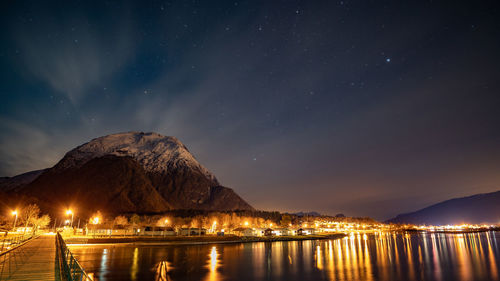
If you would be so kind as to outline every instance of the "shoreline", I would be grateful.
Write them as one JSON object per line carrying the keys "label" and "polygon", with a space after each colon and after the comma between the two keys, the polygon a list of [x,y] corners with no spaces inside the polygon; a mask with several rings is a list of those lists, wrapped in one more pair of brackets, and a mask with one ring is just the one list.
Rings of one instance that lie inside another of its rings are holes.
{"label": "shoreline", "polygon": [[476,233],[489,232],[500,231],[500,228],[491,228],[485,229],[487,228],[480,228],[482,229],[477,229],[457,230],[433,230],[435,231],[427,230],[409,229],[405,229],[402,231],[406,232],[413,233],[434,233],[455,234],[459,234]]}
{"label": "shoreline", "polygon": [[339,234],[323,235],[293,236],[277,236],[251,237],[229,236],[184,236],[162,237],[119,237],[97,238],[71,237],[65,237],[64,240],[68,246],[101,245],[130,245],[153,246],[189,245],[223,244],[249,243],[262,242],[272,242],[295,241],[318,240],[339,239],[347,236],[346,234],[338,233]]}

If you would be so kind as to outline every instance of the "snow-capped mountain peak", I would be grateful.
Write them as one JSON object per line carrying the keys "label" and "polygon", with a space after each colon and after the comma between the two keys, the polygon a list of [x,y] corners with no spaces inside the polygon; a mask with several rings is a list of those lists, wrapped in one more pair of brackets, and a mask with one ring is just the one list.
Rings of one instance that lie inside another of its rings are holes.
{"label": "snow-capped mountain peak", "polygon": [[56,170],[63,170],[69,168],[79,168],[92,159],[107,155],[124,156],[128,156],[134,158],[147,172],[167,172],[168,170],[183,166],[187,166],[202,173],[212,180],[216,181],[215,176],[200,164],[188,150],[177,138],[169,136],[164,136],[157,133],[129,132],[108,135],[94,139],[68,152],[65,156],[55,167]]}

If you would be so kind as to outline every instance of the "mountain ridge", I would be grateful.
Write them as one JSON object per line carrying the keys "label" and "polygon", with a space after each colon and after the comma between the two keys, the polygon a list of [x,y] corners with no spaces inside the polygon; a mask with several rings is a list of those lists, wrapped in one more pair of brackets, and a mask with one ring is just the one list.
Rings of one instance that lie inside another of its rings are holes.
{"label": "mountain ridge", "polygon": [[468,224],[496,223],[500,223],[500,190],[492,192],[477,194],[469,196],[449,199],[426,207],[413,212],[400,214],[393,218],[387,220],[387,222],[398,223],[427,224],[438,225],[457,224],[470,223]]}

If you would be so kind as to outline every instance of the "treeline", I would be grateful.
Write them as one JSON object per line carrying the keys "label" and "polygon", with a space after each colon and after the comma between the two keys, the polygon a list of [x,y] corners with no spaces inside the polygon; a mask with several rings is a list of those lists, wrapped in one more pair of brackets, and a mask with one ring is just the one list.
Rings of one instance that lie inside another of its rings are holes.
{"label": "treeline", "polygon": [[246,210],[226,211],[184,210],[172,210],[161,214],[147,215],[130,214],[120,215],[116,217],[105,217],[99,212],[95,213],[89,220],[89,224],[105,224],[109,226],[115,226],[119,225],[126,226],[152,226],[181,228],[194,227],[225,229],[232,229],[240,227],[260,227],[264,228],[271,227],[285,227],[298,226],[306,224],[312,227],[316,221],[334,221],[348,223],[376,223],[376,221],[367,217],[359,218],[343,217],[321,216],[299,216],[294,214],[265,211],[250,211]]}
{"label": "treeline", "polygon": [[94,213],[88,222],[91,224],[103,224],[115,226],[118,225],[127,226],[131,225],[140,226],[164,226],[181,228],[184,227],[197,227],[210,228],[215,227],[218,229],[231,229],[239,227],[265,227],[278,226],[283,216],[278,212],[254,211],[215,211],[193,210],[173,210],[161,214],[149,215],[127,214],[114,217],[107,217],[99,212]]}

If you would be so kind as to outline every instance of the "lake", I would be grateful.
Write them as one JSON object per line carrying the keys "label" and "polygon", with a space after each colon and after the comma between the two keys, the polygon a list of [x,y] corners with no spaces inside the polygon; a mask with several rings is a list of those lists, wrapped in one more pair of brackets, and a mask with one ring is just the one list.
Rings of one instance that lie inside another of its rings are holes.
{"label": "lake", "polygon": [[354,234],[342,239],[276,242],[264,242],[233,244],[224,244],[160,246],[104,245],[70,246],[70,248],[85,269],[99,280],[163,280],[230,280],[413,280],[499,280],[500,254],[500,232],[484,232],[480,233],[448,234],[437,233],[429,234],[380,233],[376,234]]}

